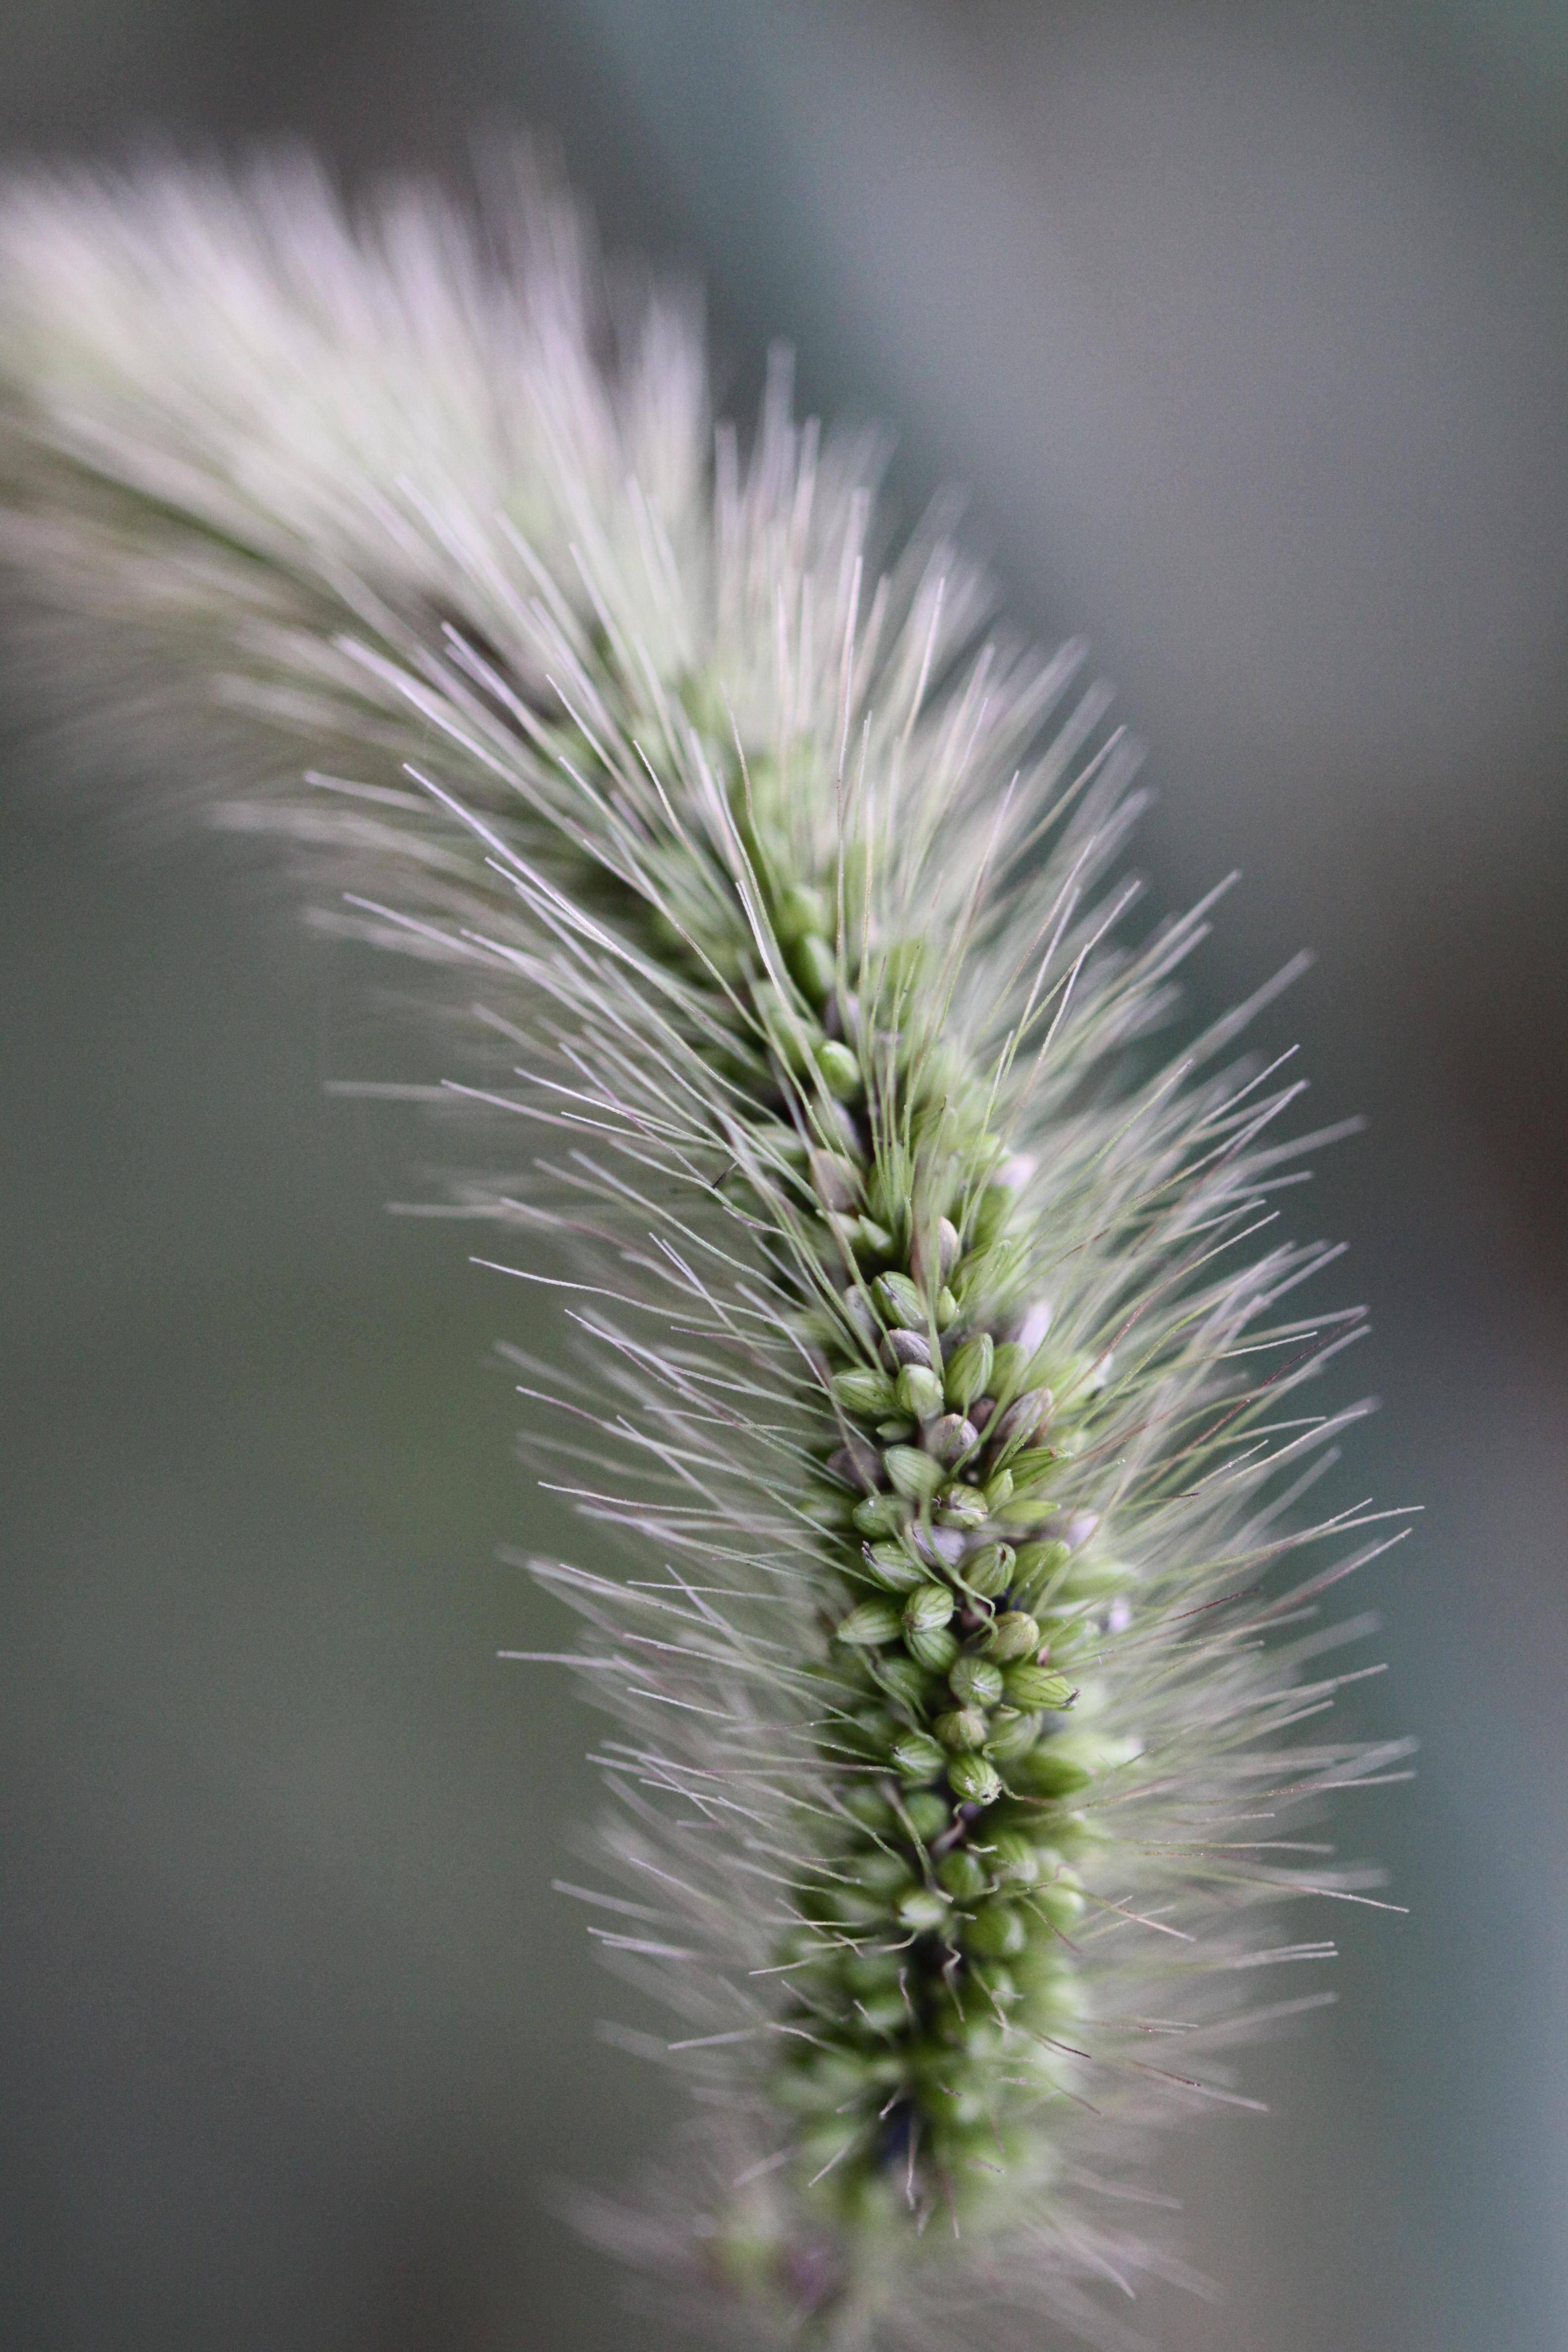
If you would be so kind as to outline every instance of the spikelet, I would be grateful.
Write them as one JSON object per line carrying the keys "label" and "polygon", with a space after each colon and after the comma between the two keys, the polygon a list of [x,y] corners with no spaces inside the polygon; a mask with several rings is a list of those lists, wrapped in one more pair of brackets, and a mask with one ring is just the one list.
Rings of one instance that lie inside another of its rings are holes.
{"label": "spikelet", "polygon": [[1081,658],[983,637],[987,584],[934,532],[879,565],[873,450],[795,425],[780,361],[749,456],[710,419],[694,310],[646,289],[608,299],[577,216],[523,167],[482,234],[427,192],[395,192],[356,224],[298,161],[257,171],[23,180],[0,205],[0,552],[16,589],[15,666],[64,721],[135,750],[155,790],[287,841],[337,928],[414,954],[445,1010],[474,1008],[466,1090],[510,1172],[459,1181],[456,1205],[552,1236],[584,1355],[574,1381],[516,1351],[552,1475],[605,1530],[590,1566],[532,1563],[583,1628],[571,1662],[605,1716],[593,1933],[612,1964],[668,2003],[673,2030],[647,2049],[689,2085],[699,2126],[638,2207],[585,2201],[586,2227],[673,2284],[726,2343],[1037,2344],[1041,2315],[1100,2343],[1131,2343],[1119,2290],[1180,2263],[1117,2219],[1154,2128],[1240,2097],[1219,2051],[1247,2025],[1326,1996],[1246,2008],[1277,1965],[1327,1955],[1272,1924],[1285,1896],[1370,1885],[1290,1844],[1288,1819],[1320,1790],[1383,1775],[1395,1754],[1324,1738],[1316,1596],[1388,1539],[1360,1513],[1304,1531],[1291,1510],[1353,1412],[1315,1415],[1297,1392],[1356,1331],[1354,1314],[1303,1315],[1297,1293],[1331,1252],[1280,1238],[1270,1197],[1302,1146],[1272,1140],[1295,1084],[1232,1053],[1261,996],[1163,1064],[1147,1045],[1207,908],[1119,945],[1133,891],[1110,878],[1137,807],[1132,749],[1074,681]]}

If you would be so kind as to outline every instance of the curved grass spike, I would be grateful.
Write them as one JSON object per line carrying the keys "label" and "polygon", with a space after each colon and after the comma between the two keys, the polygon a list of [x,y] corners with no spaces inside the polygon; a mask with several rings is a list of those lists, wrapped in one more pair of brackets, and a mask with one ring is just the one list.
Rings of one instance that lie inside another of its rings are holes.
{"label": "curved grass spike", "polygon": [[1123,2218],[1152,2127],[1241,2098],[1221,2054],[1242,2028],[1328,1996],[1241,2009],[1276,1966],[1328,1954],[1272,1927],[1283,1897],[1371,1885],[1288,1832],[1318,1791],[1382,1775],[1394,1756],[1323,1736],[1330,1695],[1317,1596],[1390,1538],[1362,1511],[1303,1529],[1293,1507],[1357,1409],[1314,1414],[1299,1392],[1356,1330],[1354,1314],[1306,1314],[1298,1293],[1331,1252],[1281,1238],[1272,1198],[1303,1146],[1271,1139],[1298,1083],[1232,1055],[1256,1000],[1162,1065],[1146,1046],[1208,909],[1118,944],[1132,889],[1106,880],[1137,809],[1133,755],[1068,646],[1051,659],[980,632],[986,584],[933,532],[878,570],[874,451],[792,421],[787,367],[775,361],[752,453],[709,425],[700,331],[689,306],[635,289],[606,303],[576,215],[522,166],[476,230],[426,191],[394,190],[355,224],[303,163],[254,171],[23,180],[0,205],[0,481],[18,676],[68,722],[231,826],[279,835],[326,900],[316,919],[418,958],[465,1074],[448,1097],[521,1165],[457,1180],[453,1205],[552,1236],[584,1360],[572,1381],[514,1350],[554,1479],[610,1529],[591,1567],[533,1563],[584,1624],[574,1664],[607,1716],[594,1931],[610,1962],[669,2004],[675,2030],[646,2048],[687,2081],[700,2128],[637,2208],[585,2202],[587,2227],[680,2285],[725,2340],[891,2346],[1038,2343],[1038,2317],[1113,2345],[1136,2279],[1181,2266]]}

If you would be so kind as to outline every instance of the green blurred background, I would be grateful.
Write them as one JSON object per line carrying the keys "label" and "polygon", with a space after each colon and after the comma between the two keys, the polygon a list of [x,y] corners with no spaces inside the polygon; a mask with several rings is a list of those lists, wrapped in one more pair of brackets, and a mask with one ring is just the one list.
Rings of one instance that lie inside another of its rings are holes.
{"label": "green blurred background", "polygon": [[[1369,1110],[1370,1135],[1332,1153],[1302,1210],[1352,1247],[1343,1278],[1378,1326],[1344,1376],[1388,1396],[1337,1490],[1427,1505],[1418,1535],[1368,1581],[1394,1673],[1358,1698],[1357,1723],[1425,1737],[1419,1780],[1342,1814],[1344,1844],[1386,1857],[1408,1919],[1337,1915],[1341,2007],[1250,2066],[1279,2116],[1198,2135],[1172,2158],[1194,2252],[1229,2292],[1148,2315],[1173,2352],[1558,2352],[1568,2338],[1568,14],[1546,0],[1351,8],[595,0],[541,8],[505,0],[63,0],[0,9],[0,151],[11,159],[304,134],[353,178],[411,163],[461,176],[471,131],[523,123],[552,134],[608,237],[704,282],[722,385],[749,409],[770,335],[794,339],[805,400],[901,428],[894,486],[907,515],[956,479],[1016,610],[1047,636],[1084,627],[1152,751],[1159,802],[1139,849],[1161,904],[1247,869],[1194,985],[1215,1006],[1308,941],[1322,961],[1270,1026],[1303,1041],[1322,1119]],[[234,845],[148,837],[12,740],[0,807],[3,1905],[0,1908],[0,2343],[35,2352],[579,2352],[671,2342],[548,2214],[551,2181],[626,2178],[671,2121],[665,2087],[593,2036],[627,1997],[588,1967],[579,1913],[546,1890],[593,1796],[586,1718],[552,1677],[492,1659],[561,1631],[497,1547],[581,1544],[510,1459],[521,1406],[488,1351],[497,1335],[553,1345],[529,1297],[468,1267],[463,1229],[385,1218],[426,1138],[320,1090],[328,1077],[432,1073],[434,1048],[375,996],[387,975],[311,941]]]}

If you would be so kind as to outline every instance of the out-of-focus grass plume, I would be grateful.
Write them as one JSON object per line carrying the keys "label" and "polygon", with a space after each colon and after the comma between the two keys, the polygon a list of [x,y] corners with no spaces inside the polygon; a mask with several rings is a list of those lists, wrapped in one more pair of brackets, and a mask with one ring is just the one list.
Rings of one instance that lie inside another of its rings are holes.
{"label": "out-of-focus grass plume", "polygon": [[[1019,606],[1049,631],[1085,625],[1159,754],[1146,844],[1163,902],[1195,894],[1236,856],[1247,877],[1201,977],[1216,1005],[1305,938],[1325,952],[1294,1005],[1328,1118],[1367,1105],[1373,1135],[1327,1164],[1315,1224],[1348,1232],[1378,1326],[1369,1377],[1395,1399],[1359,1453],[1365,1485],[1428,1502],[1425,1533],[1382,1584],[1398,1694],[1368,1718],[1445,1726],[1401,1810],[1363,1822],[1415,1916],[1346,1943],[1332,2023],[1254,2063],[1289,2120],[1191,2144],[1181,2183],[1198,2260],[1231,2282],[1226,2306],[1159,2314],[1170,2344],[1556,2348],[1568,2306],[1556,2221],[1568,2180],[1562,1953],[1563,1279],[1560,1165],[1565,490],[1562,60],[1531,12],[1391,11],[1371,23],[1094,8],[617,9],[22,12],[5,26],[10,144],[110,151],[150,121],[205,135],[299,128],[352,167],[458,159],[478,105],[555,127],[612,239],[691,263],[709,287],[721,353],[789,331],[811,405],[889,415],[908,429],[894,483],[910,509],[957,475]],[[245,902],[210,845],[107,860],[98,830],[71,829],[54,778],[6,811],[7,1734],[20,1832],[11,1841],[7,2326],[20,2340],[416,2346],[621,2341],[608,2285],[529,2205],[536,2171],[595,2175],[654,2141],[652,2094],[588,2037],[602,1997],[576,1966],[577,1922],[533,1892],[559,1864],[528,1796],[542,1756],[570,1780],[581,1727],[540,1683],[522,1725],[489,1652],[551,1638],[490,1550],[519,1537],[520,1496],[497,1451],[516,1407],[471,1371],[500,1318],[493,1295],[452,1286],[451,1232],[376,1220],[407,1153],[369,1124],[358,1167],[337,1157],[350,1109],[314,1101],[315,1077],[406,1074],[407,1054]]]}
{"label": "out-of-focus grass plume", "polygon": [[1208,2105],[1242,2105],[1229,2046],[1333,1997],[1273,1984],[1333,1949],[1277,1924],[1287,1896],[1365,1901],[1370,1874],[1298,1831],[1331,1790],[1383,1785],[1406,1745],[1323,1736],[1341,1674],[1320,1662],[1368,1627],[1321,1622],[1321,1599],[1394,1541],[1387,1511],[1300,1512],[1363,1407],[1315,1402],[1361,1318],[1298,1297],[1338,1253],[1277,1229],[1306,1144],[1276,1134],[1301,1087],[1241,1042],[1280,981],[1163,1059],[1150,1053],[1207,910],[1123,938],[1138,890],[1120,880],[1138,763],[1070,644],[1047,659],[989,633],[986,582],[929,528],[875,571],[877,450],[792,421],[788,369],[775,362],[753,446],[710,424],[700,338],[682,307],[604,293],[572,205],[514,163],[476,234],[431,190],[399,184],[354,223],[300,162],[255,169],[20,180],[0,208],[0,557],[15,588],[15,669],[91,766],[124,736],[178,804],[285,842],[327,929],[406,956],[426,977],[447,1055],[475,1038],[479,1082],[412,1092],[488,1118],[489,1153],[428,1206],[553,1244],[552,1273],[502,1267],[570,1296],[581,1371],[510,1347],[554,1487],[623,1540],[579,1566],[535,1553],[533,1577],[587,1622],[570,1662],[613,1719],[597,1754],[615,1808],[591,1844],[604,1953],[678,2028],[628,2039],[685,2079],[695,2112],[640,2211],[585,2208],[594,2236],[678,2285],[722,2340],[915,2346],[1020,2342],[1045,2315],[1108,2347],[1134,2343],[1102,2292],[1184,2273],[1160,2237],[1128,2225],[1155,2134]]}

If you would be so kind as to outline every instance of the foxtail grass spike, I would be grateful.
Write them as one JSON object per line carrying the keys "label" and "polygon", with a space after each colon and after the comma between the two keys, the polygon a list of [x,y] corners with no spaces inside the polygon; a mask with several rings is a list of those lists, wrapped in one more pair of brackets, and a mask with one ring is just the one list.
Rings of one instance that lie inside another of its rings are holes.
{"label": "foxtail grass spike", "polygon": [[592,1934],[611,1966],[666,2004],[666,2034],[630,2037],[685,2086],[695,2123],[645,2191],[584,2193],[582,2225],[665,2284],[726,2345],[1036,2347],[1044,2323],[1112,2347],[1141,2340],[1130,2293],[1182,2267],[1135,2198],[1160,2127],[1240,2103],[1227,2051],[1247,2024],[1325,1997],[1254,1998],[1328,1946],[1281,1935],[1280,1905],[1374,1883],[1291,1842],[1290,1820],[1326,1790],[1384,1775],[1394,1754],[1331,1738],[1319,1596],[1391,1538],[1365,1510],[1307,1527],[1295,1506],[1357,1410],[1314,1410],[1307,1386],[1359,1328],[1302,1295],[1331,1251],[1285,1238],[1274,1198],[1302,1147],[1274,1139],[1300,1088],[1289,1068],[1238,1057],[1240,1031],[1271,990],[1165,1057],[1154,1040],[1210,909],[1141,929],[1117,869],[1138,804],[1135,753],[1070,644],[1048,657],[993,631],[988,584],[933,526],[889,556],[874,446],[797,423],[779,355],[749,445],[710,420],[700,320],[689,302],[603,275],[577,214],[524,163],[497,173],[479,226],[426,190],[397,188],[353,218],[309,165],[23,178],[0,201],[0,558],[11,583],[13,678],[55,713],[71,759],[139,767],[149,796],[279,840],[307,880],[318,922],[412,958],[484,1150],[449,1203],[496,1223],[481,1258],[563,1286],[580,1356],[570,1376],[516,1350],[547,1475],[598,1525],[586,1564],[532,1563],[582,1628],[574,1663],[604,1718]]}

